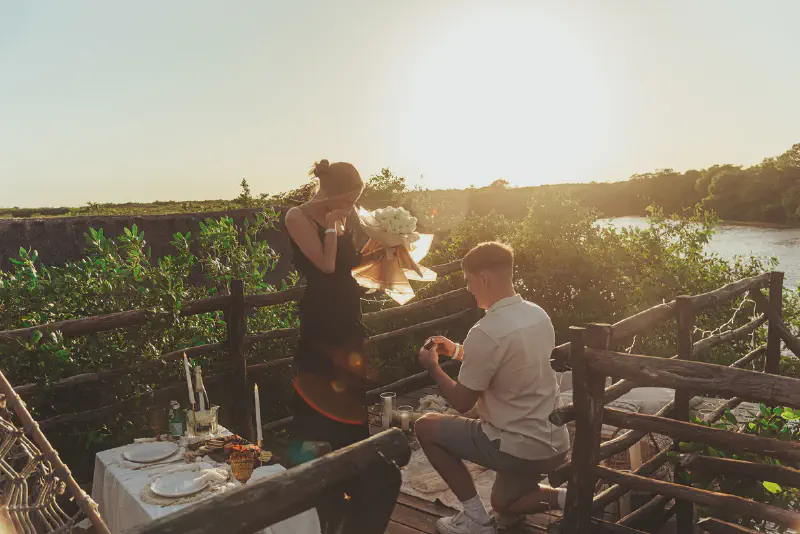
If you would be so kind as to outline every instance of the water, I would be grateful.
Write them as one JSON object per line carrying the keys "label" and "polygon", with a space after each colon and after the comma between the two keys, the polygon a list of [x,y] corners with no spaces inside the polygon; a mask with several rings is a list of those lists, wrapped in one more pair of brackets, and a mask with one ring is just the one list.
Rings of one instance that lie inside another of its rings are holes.
{"label": "water", "polygon": [[[718,227],[708,246],[708,250],[718,254],[723,258],[731,260],[738,256],[747,256],[752,255],[769,258],[773,256],[778,258],[779,262],[777,269],[785,273],[785,286],[794,288],[800,285],[800,228],[785,229],[735,225],[724,224]],[[642,228],[647,226],[646,219],[638,217],[620,217],[620,218],[600,220],[601,224],[612,224],[618,227],[630,226]]]}

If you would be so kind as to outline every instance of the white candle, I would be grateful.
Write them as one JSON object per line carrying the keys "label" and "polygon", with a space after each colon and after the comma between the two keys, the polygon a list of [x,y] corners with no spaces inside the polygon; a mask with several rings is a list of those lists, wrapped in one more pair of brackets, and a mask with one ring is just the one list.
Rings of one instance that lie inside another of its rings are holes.
{"label": "white candle", "polygon": [[397,410],[399,421],[400,419],[401,429],[406,432],[410,430],[410,423],[412,419],[413,411],[413,407],[409,406],[400,406]]}
{"label": "white candle", "polygon": [[383,400],[382,421],[382,425],[383,429],[389,429],[391,425],[393,414],[394,406],[394,402],[396,394],[392,392],[386,392],[379,395]]}
{"label": "white candle", "polygon": [[260,406],[260,402],[258,384],[255,384],[254,388],[255,406],[256,421],[257,437],[257,443],[260,448],[262,441],[262,430],[261,423]]}
{"label": "white candle", "polygon": [[195,402],[194,397],[194,392],[192,384],[191,373],[190,367],[188,361],[186,354],[184,353],[183,357],[186,376],[190,407],[191,406],[194,411]]}
{"label": "white candle", "polygon": [[195,386],[198,394],[199,400],[199,411],[206,411],[206,404],[204,394],[204,388],[202,380],[201,368],[198,364],[195,368]]}

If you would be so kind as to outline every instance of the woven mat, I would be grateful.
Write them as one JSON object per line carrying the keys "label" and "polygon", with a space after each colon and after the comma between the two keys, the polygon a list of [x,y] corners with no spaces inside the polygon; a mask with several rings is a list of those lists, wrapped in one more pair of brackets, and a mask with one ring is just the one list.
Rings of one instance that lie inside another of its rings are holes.
{"label": "woven mat", "polygon": [[[231,475],[230,468],[226,466],[203,470],[215,472],[224,478],[225,482],[212,482],[203,490],[195,494],[178,498],[167,498],[159,496],[152,492],[152,482],[146,484],[140,493],[141,500],[145,503],[164,507],[192,503],[229,490],[234,489],[238,486],[230,481]],[[198,477],[201,471],[198,470]]]}
{"label": "woven mat", "polygon": [[[461,502],[455,496],[444,481],[438,474],[428,460],[423,451],[419,449],[412,452],[410,461],[402,470],[402,481],[401,492],[431,502],[440,502],[446,506],[458,510],[462,510]],[[496,474],[492,471],[472,463],[465,462],[469,472],[473,479],[478,493],[486,505],[490,502],[491,489],[494,483]]]}

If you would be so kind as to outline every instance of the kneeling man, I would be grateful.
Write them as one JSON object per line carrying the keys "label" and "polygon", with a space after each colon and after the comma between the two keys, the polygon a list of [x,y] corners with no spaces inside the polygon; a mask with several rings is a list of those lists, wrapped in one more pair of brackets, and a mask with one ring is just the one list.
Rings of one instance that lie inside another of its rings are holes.
{"label": "kneeling man", "polygon": [[[569,436],[566,428],[552,426],[547,417],[558,405],[558,387],[555,374],[550,367],[550,358],[555,342],[553,325],[545,310],[516,294],[513,283],[513,250],[499,243],[484,243],[470,251],[461,261],[468,288],[486,315],[472,327],[462,346],[442,337],[430,338],[438,345],[420,350],[419,361],[435,380],[443,396],[453,408],[463,414],[476,407],[479,419],[440,414],[428,414],[416,422],[416,435],[428,459],[463,505],[464,513],[438,520],[437,527],[442,534],[487,534],[496,532],[498,523],[490,516],[476,491],[475,485],[463,461],[469,461],[493,470],[497,473],[491,496],[491,505],[500,522],[509,522],[525,514],[541,512],[550,508],[563,508],[566,490],[539,485],[546,474],[562,463],[569,448]],[[438,353],[463,360],[457,382],[440,369]]]}

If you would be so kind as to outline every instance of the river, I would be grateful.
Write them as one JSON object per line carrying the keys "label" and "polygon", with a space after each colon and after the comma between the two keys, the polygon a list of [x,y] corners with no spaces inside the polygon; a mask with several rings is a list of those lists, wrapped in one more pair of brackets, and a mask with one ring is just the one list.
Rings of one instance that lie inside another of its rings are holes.
{"label": "river", "polygon": [[[717,254],[726,259],[733,259],[738,256],[746,256],[753,255],[763,257],[777,257],[779,261],[777,269],[785,273],[785,288],[796,288],[800,283],[800,228],[771,228],[726,224],[722,224],[717,229],[708,246],[709,251]],[[643,228],[647,226],[646,219],[638,217],[622,217],[618,218],[601,220],[601,224],[612,224],[618,227],[630,226]]]}

